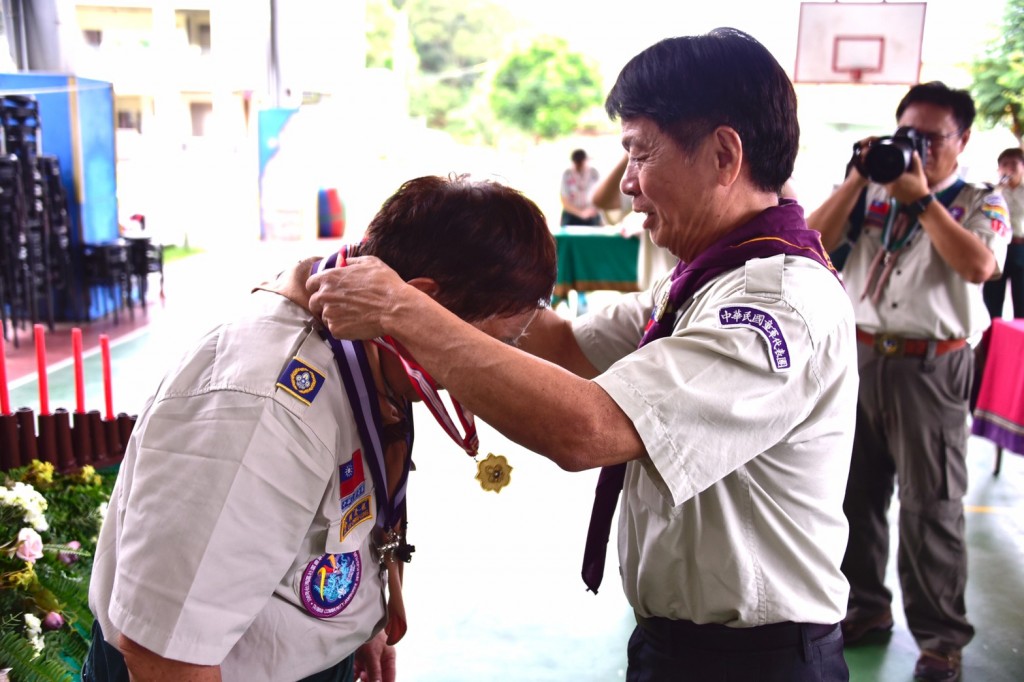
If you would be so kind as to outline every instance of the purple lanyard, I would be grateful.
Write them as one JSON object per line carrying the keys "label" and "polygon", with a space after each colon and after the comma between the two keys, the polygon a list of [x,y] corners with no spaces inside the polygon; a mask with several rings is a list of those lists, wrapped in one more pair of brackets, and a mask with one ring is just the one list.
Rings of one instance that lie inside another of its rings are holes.
{"label": "purple lanyard", "polygon": [[[362,342],[335,339],[324,327],[320,335],[330,344],[339,368],[373,480],[378,511],[377,526],[391,529],[402,517],[406,499],[406,491],[412,456],[407,456],[404,462],[401,477],[393,499],[389,499],[385,461],[385,447],[381,436],[383,428],[376,386]],[[332,267],[336,264],[339,254],[335,253],[322,261],[313,265],[312,272]],[[409,432],[406,438],[409,454],[411,455],[413,440],[413,411],[406,409],[405,413],[409,426]]]}

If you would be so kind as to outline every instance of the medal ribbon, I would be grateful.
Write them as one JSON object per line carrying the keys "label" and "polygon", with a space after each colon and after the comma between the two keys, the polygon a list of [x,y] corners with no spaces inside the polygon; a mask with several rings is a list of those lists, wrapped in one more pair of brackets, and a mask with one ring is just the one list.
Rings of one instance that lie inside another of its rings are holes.
{"label": "medal ribbon", "polygon": [[[673,272],[666,303],[656,306],[638,348],[670,335],[675,327],[676,313],[705,284],[724,272],[740,267],[749,260],[783,254],[811,258],[839,277],[821,243],[819,233],[807,227],[801,207],[792,200],[781,200],[778,206],[766,209],[749,222],[725,235],[688,263],[680,261]],[[626,463],[602,467],[595,493],[595,499],[584,551],[582,576],[587,588],[596,594],[602,580],[608,540],[614,511],[624,482]]]}
{"label": "medal ribbon", "polygon": [[[479,448],[479,442],[473,414],[456,400],[449,396],[463,432],[449,414],[446,406],[442,399],[436,382],[402,345],[390,336],[372,339],[376,345],[394,354],[401,362],[415,390],[433,417],[450,438],[471,457],[475,457]],[[354,249],[349,245],[344,245],[339,251],[313,266],[313,273],[336,266],[342,267],[346,266],[348,256],[354,254]]]}

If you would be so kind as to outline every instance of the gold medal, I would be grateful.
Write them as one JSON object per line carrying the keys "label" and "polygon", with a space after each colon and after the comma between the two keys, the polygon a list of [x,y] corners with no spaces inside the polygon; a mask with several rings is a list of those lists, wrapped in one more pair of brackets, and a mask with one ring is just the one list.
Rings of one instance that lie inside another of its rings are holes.
{"label": "gold medal", "polygon": [[513,468],[508,464],[506,457],[489,453],[485,459],[478,462],[478,472],[475,478],[479,481],[483,490],[490,490],[498,493],[504,487],[510,483],[510,476]]}

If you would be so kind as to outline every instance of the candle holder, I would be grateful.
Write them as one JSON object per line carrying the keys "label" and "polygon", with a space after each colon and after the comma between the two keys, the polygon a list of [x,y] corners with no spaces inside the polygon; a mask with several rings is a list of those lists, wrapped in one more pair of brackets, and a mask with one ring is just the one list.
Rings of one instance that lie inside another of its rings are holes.
{"label": "candle holder", "polygon": [[93,460],[93,445],[90,433],[90,422],[87,413],[83,412],[75,412],[72,416],[73,427],[71,432],[73,452],[75,457],[75,462],[79,467],[91,464]]}
{"label": "candle holder", "polygon": [[54,419],[56,443],[57,465],[58,471],[67,472],[76,467],[73,445],[70,414],[65,408],[59,408],[54,411]]}
{"label": "candle holder", "polygon": [[19,448],[21,455],[21,465],[28,465],[34,460],[38,458],[38,446],[36,436],[35,418],[33,410],[24,407],[18,409],[15,413],[19,428]]}
{"label": "candle holder", "polygon": [[15,468],[20,464],[19,428],[16,416],[12,414],[2,414],[0,418],[0,468],[5,471]]}
{"label": "candle holder", "polygon": [[37,419],[38,423],[38,459],[43,462],[47,462],[56,466],[58,465],[57,451],[56,418],[54,414],[40,414]]}
{"label": "candle holder", "polygon": [[91,443],[91,454],[95,462],[102,462],[107,456],[107,446],[101,414],[98,410],[90,410],[86,415],[89,426],[89,436]]}
{"label": "candle holder", "polygon": [[123,451],[123,447],[121,443],[120,434],[118,427],[117,418],[103,421],[102,423],[106,446],[106,452],[107,458],[116,458],[120,456]]}
{"label": "candle holder", "polygon": [[125,413],[119,413],[117,419],[118,429],[121,445],[120,454],[123,456],[128,444],[130,437],[135,425],[137,417],[133,415],[129,415]]}

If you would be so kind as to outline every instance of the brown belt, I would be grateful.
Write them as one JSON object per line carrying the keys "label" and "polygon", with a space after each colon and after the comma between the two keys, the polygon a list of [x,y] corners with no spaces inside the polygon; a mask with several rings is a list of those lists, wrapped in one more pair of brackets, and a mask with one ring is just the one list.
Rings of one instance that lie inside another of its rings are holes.
{"label": "brown belt", "polygon": [[864,344],[871,345],[879,355],[898,357],[902,356],[923,357],[927,355],[929,344],[935,344],[935,357],[940,356],[946,353],[963,348],[968,344],[965,339],[932,340],[924,339],[910,339],[887,334],[872,334],[857,328],[856,333],[857,340]]}

